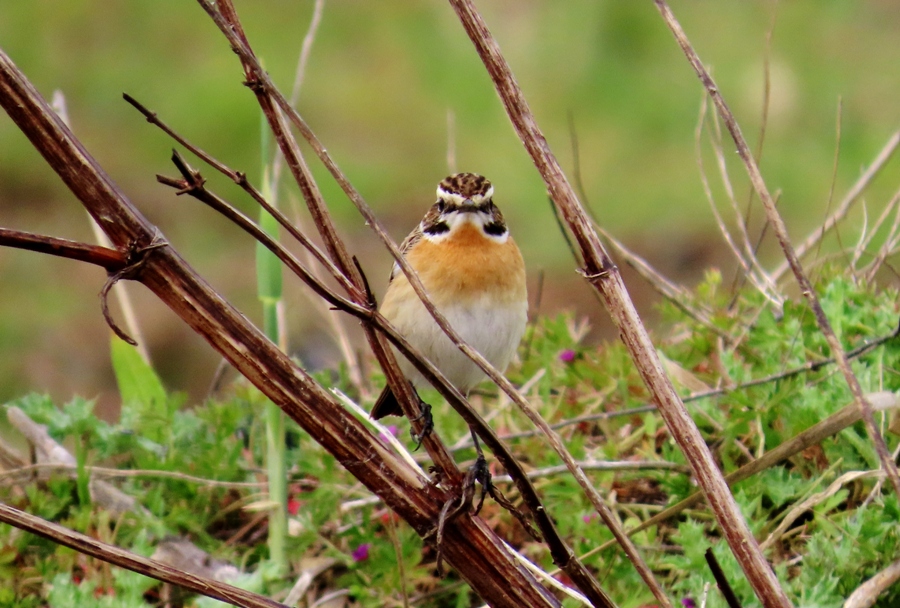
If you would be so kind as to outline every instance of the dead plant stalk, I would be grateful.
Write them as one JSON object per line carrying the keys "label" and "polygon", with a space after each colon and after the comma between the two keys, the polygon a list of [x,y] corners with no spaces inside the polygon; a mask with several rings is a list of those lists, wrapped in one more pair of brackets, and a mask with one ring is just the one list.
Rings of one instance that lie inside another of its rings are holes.
{"label": "dead plant stalk", "polygon": [[813,311],[819,329],[825,338],[857,404],[862,412],[864,424],[880,458],[882,465],[896,492],[900,497],[900,475],[874,420],[871,404],[866,400],[859,382],[849,365],[848,359],[823,310],[813,287],[805,273],[791,242],[786,227],[739,126],[711,76],[704,66],[665,0],[654,0],[663,18],[713,102],[734,141],[739,155],[744,164],[756,193],[763,205],[768,221],[772,228],[803,294]]}
{"label": "dead plant stalk", "polygon": [[[267,339],[193,271],[155,227],[139,213],[62,122],[4,52],[0,51],[0,105],[106,232],[117,249],[127,253],[129,272],[123,277],[139,280],[290,416],[368,488],[380,496],[422,536],[432,530],[448,494],[419,476],[389,451],[327,392]],[[493,532],[482,522],[464,513],[446,525],[444,556],[486,601],[499,606],[556,606],[559,602],[513,559]]]}
{"label": "dead plant stalk", "polygon": [[582,273],[602,298],[642,378],[658,405],[659,410],[673,436],[686,456],[731,548],[757,595],[765,606],[790,606],[789,601],[759,549],[703,439],[665,373],[652,342],[633,305],[618,270],[604,249],[587,215],[547,143],[498,45],[471,0],[449,0],[475,47],[491,78],[515,129],[545,182],[550,196],[574,237],[583,259]]}
{"label": "dead plant stalk", "polygon": [[[201,5],[217,25],[243,63],[247,78],[268,116],[267,107],[277,104],[277,119],[284,113],[310,145],[335,180],[390,251],[423,303],[449,338],[470,358],[533,419],[535,415],[509,381],[458,336],[441,313],[432,304],[418,278],[367,204],[339,169],[322,144],[299,114],[280,92],[260,65],[243,34],[230,1],[225,0],[216,5],[200,0]],[[449,403],[481,437],[514,479],[548,544],[555,563],[567,573],[583,593],[600,606],[612,604],[590,573],[561,538],[521,467],[493,431],[452,386],[440,382],[435,385]],[[595,507],[624,545],[632,560],[642,563],[633,546],[584,474],[580,473],[559,439],[552,431],[548,436],[553,447],[572,468]],[[285,127],[283,121],[269,119],[279,144],[288,143],[288,149],[281,147],[291,169],[293,160],[303,163],[290,132],[280,133]],[[294,172],[305,198],[311,190],[311,183],[303,183],[307,171]],[[655,581],[652,586],[658,597],[665,598]],[[644,578],[652,581],[652,575],[644,564]],[[401,381],[402,388],[408,391],[408,385]]]}

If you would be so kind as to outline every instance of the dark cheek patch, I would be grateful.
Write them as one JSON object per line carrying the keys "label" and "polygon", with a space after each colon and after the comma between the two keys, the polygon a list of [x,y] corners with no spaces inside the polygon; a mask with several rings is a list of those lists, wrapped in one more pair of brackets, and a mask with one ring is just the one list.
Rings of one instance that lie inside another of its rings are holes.
{"label": "dark cheek patch", "polygon": [[507,233],[507,229],[505,225],[494,222],[484,224],[484,232],[489,235],[496,236],[501,236]]}
{"label": "dark cheek patch", "polygon": [[443,234],[449,231],[449,227],[447,223],[443,222],[438,222],[426,227],[423,231],[428,234],[433,236]]}

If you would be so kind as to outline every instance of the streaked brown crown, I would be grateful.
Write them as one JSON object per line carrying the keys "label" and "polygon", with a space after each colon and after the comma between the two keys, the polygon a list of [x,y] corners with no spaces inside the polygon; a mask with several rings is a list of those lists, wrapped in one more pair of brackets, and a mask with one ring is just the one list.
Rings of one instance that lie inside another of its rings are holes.
{"label": "streaked brown crown", "polygon": [[482,197],[487,196],[492,189],[491,182],[481,175],[471,173],[458,173],[444,178],[440,183],[438,187],[439,197],[442,190],[446,194],[454,194],[466,199],[470,199],[474,197]]}
{"label": "streaked brown crown", "polygon": [[[504,238],[508,231],[502,214],[492,201],[493,187],[490,181],[481,175],[470,173],[457,173],[444,178],[439,184],[437,189],[438,201],[431,207],[415,230],[409,234],[399,247],[404,256],[424,238],[432,238],[447,234],[451,229],[448,220],[459,214],[480,214],[485,220],[482,224],[483,235],[492,239]],[[391,275],[391,281],[399,272],[399,266],[395,263]]]}

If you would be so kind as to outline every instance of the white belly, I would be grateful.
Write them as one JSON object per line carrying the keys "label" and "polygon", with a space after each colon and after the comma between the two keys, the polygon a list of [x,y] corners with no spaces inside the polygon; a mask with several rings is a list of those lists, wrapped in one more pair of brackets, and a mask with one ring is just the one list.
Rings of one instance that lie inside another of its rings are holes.
{"label": "white belly", "polygon": [[[505,303],[499,304],[486,298],[479,298],[463,303],[450,303],[439,307],[452,326],[466,342],[480,353],[495,367],[503,372],[514,356],[525,329],[527,318],[527,303],[513,304]],[[485,378],[485,374],[451,342],[417,298],[413,296],[395,309],[390,320],[407,339],[441,370],[456,387],[465,394]],[[403,356],[397,354],[401,369],[415,386],[427,385],[426,381]]]}

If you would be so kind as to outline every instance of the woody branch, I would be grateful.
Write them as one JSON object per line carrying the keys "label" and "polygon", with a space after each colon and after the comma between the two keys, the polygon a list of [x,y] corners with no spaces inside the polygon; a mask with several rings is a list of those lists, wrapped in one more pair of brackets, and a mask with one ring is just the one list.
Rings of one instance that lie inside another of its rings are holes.
{"label": "woody branch", "polygon": [[[462,341],[443,316],[430,302],[418,278],[362,197],[346,178],[309,127],[269,78],[251,49],[229,0],[214,5],[200,0],[201,5],[217,25],[243,63],[247,79],[258,98],[290,167],[293,163],[299,163],[292,171],[304,196],[319,197],[292,136],[287,130],[281,112],[286,115],[308,143],[342,189],[390,251],[421,299],[443,330],[460,349],[474,361],[537,423],[541,422],[514,387],[478,353]],[[560,537],[547,511],[541,506],[535,490],[522,469],[496,435],[452,385],[441,383],[435,385],[448,402],[480,436],[511,475],[524,498],[549,546],[555,563],[563,569],[589,598],[602,605],[609,605],[609,600],[590,573]],[[646,565],[641,569],[642,560],[593,487],[575,463],[555,434],[550,431],[551,444],[562,457],[585,490],[588,496],[625,548],[658,598],[666,604],[665,597]],[[323,202],[306,203],[315,206],[317,214],[328,214]],[[409,359],[421,371],[423,362]]]}
{"label": "woody branch", "polygon": [[[236,368],[289,415],[366,486],[381,497],[422,536],[433,528],[447,494],[416,474],[392,454],[327,392],[267,339],[193,271],[177,252],[160,237],[160,232],[139,213],[49,107],[5,53],[0,50],[0,104],[85,207],[120,251],[145,252],[134,277],[146,286]],[[446,525],[444,556],[486,601],[499,606],[553,606],[558,604],[522,567],[515,563],[495,535],[479,520],[464,513]]]}
{"label": "woody branch", "polygon": [[583,264],[582,273],[601,297],[632,359],[669,429],[690,464],[723,533],[755,592],[765,606],[789,606],[790,603],[761,552],[700,433],[664,371],[654,346],[634,307],[617,268],[605,250],[584,209],[544,137],[496,41],[471,0],[449,0],[457,14],[489,74],[514,127],[547,186],[549,194],[577,243]]}

